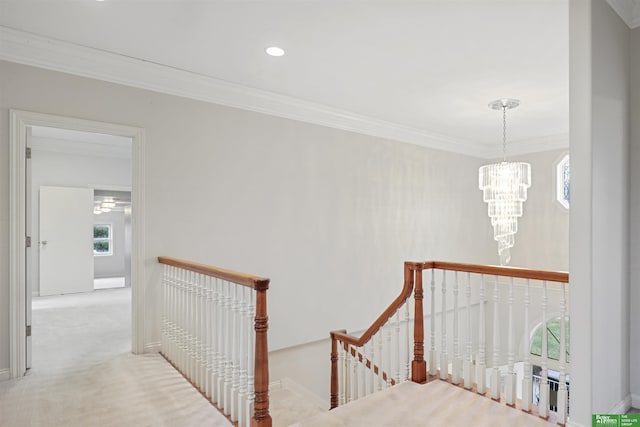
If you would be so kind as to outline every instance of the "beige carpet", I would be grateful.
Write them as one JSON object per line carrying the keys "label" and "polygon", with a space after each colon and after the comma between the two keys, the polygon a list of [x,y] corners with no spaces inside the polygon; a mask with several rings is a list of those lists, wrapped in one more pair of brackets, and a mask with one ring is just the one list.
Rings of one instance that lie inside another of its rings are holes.
{"label": "beige carpet", "polygon": [[178,373],[158,355],[133,356],[130,352],[130,288],[121,288],[82,294],[34,298],[33,307],[33,367],[26,377],[0,383],[0,427],[52,426],[78,427],[105,426],[173,426],[177,427],[214,426],[228,427],[230,423],[221,415]]}
{"label": "beige carpet", "polygon": [[543,420],[533,416],[497,403],[489,399],[444,382],[436,380],[424,385],[406,382],[335,409],[319,416],[299,422],[293,426],[298,427],[442,427],[550,427],[551,425]]}

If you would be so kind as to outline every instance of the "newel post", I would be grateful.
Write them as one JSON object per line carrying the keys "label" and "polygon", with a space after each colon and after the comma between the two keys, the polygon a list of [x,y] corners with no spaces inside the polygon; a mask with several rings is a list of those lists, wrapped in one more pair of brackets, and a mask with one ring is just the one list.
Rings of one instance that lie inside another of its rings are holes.
{"label": "newel post", "polygon": [[251,427],[272,427],[272,421],[269,411],[269,377],[267,333],[268,329],[267,302],[266,295],[269,284],[269,280],[264,280],[256,283],[256,301],[255,332],[256,336],[255,343],[255,392],[254,415],[251,421]]}
{"label": "newel post", "polygon": [[414,264],[412,265],[405,265],[405,280],[413,281],[415,276],[415,285],[414,296],[415,304],[414,327],[414,358],[412,362],[412,372],[411,381],[419,383],[425,383],[427,379],[426,361],[424,359],[424,326],[423,303],[423,290],[422,275],[423,269],[421,264]]}
{"label": "newel post", "polygon": [[330,387],[330,410],[335,408],[339,406],[338,396],[339,392],[338,365],[338,341],[335,336],[335,332],[346,333],[346,330],[341,330],[339,331],[335,331],[330,333],[331,339],[331,354],[330,358],[331,362]]}

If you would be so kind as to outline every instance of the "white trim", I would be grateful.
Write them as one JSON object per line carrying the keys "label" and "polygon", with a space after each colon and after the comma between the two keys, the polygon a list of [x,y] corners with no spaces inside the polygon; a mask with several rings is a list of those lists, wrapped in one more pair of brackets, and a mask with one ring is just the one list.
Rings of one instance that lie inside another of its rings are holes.
{"label": "white trim", "polygon": [[[459,139],[421,129],[390,122],[271,92],[248,87],[207,76],[155,63],[44,37],[6,27],[0,26],[0,59],[71,74],[227,106],[392,140],[403,142],[425,147],[483,158],[501,157],[501,144],[484,144],[469,140]],[[568,135],[564,134],[513,143],[509,148],[512,154],[524,154],[555,149],[558,143],[567,144],[557,148],[568,148]]]}
{"label": "white trim", "polygon": [[627,25],[630,29],[634,29],[640,26],[640,0],[606,0],[611,7],[621,18]]}
{"label": "white trim", "polygon": [[26,313],[25,284],[25,203],[26,131],[29,126],[43,126],[117,135],[132,138],[132,168],[134,172],[132,179],[132,229],[133,233],[132,252],[132,352],[138,354],[144,351],[144,290],[146,285],[144,267],[144,150],[145,130],[140,128],[17,110],[10,110],[10,244],[9,275],[10,279],[9,296],[9,351],[10,355],[9,366],[10,378],[22,376],[26,371],[25,361],[26,337],[25,317]]}
{"label": "white trim", "polygon": [[640,409],[640,394],[631,394],[631,405],[633,408]]}
{"label": "white trim", "polygon": [[0,369],[0,381],[4,381],[10,379],[10,370],[7,368],[3,369]]}
{"label": "white trim", "polygon": [[605,413],[610,414],[623,414],[627,413],[632,406],[632,398],[631,394],[628,394],[623,400],[618,403],[607,412]]}
{"label": "white trim", "polygon": [[158,342],[154,342],[145,344],[144,347],[144,352],[145,354],[150,353],[159,353],[161,350],[161,343],[159,340]]}
{"label": "white trim", "polygon": [[124,159],[130,159],[131,155],[131,150],[125,146],[116,146],[112,144],[108,144],[80,141],[71,141],[54,138],[32,137],[31,146],[33,152],[47,152],[69,154],[85,156],[91,156],[110,157]]}

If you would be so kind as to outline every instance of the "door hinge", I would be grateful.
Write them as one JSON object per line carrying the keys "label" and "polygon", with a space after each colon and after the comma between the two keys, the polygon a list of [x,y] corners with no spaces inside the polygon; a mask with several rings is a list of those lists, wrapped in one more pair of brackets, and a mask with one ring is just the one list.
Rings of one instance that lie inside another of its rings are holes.
{"label": "door hinge", "polygon": [[26,325],[26,336],[29,337],[31,336],[31,325]]}
{"label": "door hinge", "polygon": [[31,236],[26,236],[26,246],[27,248],[31,247]]}
{"label": "door hinge", "polygon": [[32,154],[31,153],[31,147],[26,147],[26,159],[31,159]]}

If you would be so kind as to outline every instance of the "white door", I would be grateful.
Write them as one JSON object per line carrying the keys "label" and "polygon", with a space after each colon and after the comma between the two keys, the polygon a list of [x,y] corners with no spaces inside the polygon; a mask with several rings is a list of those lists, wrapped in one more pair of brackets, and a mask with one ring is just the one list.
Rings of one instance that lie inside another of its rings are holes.
{"label": "white door", "polygon": [[39,236],[40,296],[93,291],[94,270],[93,249],[93,190],[85,188],[44,187],[40,188],[39,201]]}

